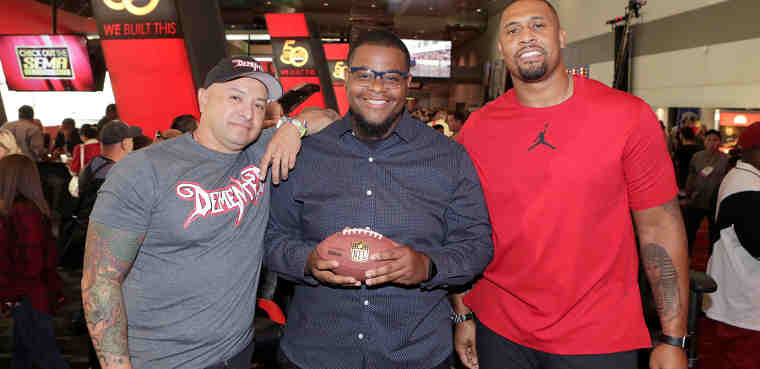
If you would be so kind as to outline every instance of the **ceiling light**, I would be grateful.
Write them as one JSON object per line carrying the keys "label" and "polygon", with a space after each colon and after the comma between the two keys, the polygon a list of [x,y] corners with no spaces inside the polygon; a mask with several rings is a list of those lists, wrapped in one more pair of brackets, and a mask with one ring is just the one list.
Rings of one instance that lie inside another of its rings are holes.
{"label": "ceiling light", "polygon": [[482,10],[481,8],[477,8],[476,11],[477,12],[479,13],[483,11]]}
{"label": "ceiling light", "polygon": [[271,5],[272,4],[271,1],[267,1],[266,4],[267,5]]}
{"label": "ceiling light", "polygon": [[323,6],[327,7],[328,5],[329,7],[329,3],[325,2],[324,1]]}
{"label": "ceiling light", "polygon": [[371,7],[374,8],[376,7],[376,4],[373,3],[372,5],[371,3]]}

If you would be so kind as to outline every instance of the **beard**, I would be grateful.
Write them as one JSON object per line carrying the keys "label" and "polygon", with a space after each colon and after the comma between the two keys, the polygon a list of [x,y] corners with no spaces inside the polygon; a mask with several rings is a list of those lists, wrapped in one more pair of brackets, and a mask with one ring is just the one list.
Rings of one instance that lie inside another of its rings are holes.
{"label": "beard", "polygon": [[383,121],[378,124],[369,122],[361,113],[351,108],[350,107],[349,111],[354,120],[358,135],[364,138],[375,139],[379,139],[383,137],[388,133],[395,123],[403,113],[405,109],[401,109],[398,113],[393,113],[390,115]]}
{"label": "beard", "polygon": [[522,79],[529,82],[536,81],[542,79],[546,75],[548,68],[546,61],[545,60],[539,64],[532,64],[526,67],[518,66],[518,71]]}

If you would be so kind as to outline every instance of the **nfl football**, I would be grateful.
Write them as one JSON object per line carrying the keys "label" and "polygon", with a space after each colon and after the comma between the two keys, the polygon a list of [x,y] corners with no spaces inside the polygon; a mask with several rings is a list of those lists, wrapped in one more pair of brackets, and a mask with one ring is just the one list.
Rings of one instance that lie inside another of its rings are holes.
{"label": "nfl football", "polygon": [[335,260],[340,263],[339,267],[332,271],[336,274],[353,277],[360,281],[365,281],[365,271],[377,268],[388,262],[386,261],[373,261],[369,260],[370,255],[378,253],[396,247],[392,241],[382,235],[367,228],[346,228],[330,236],[321,242],[316,247],[316,251],[320,258],[331,260]]}

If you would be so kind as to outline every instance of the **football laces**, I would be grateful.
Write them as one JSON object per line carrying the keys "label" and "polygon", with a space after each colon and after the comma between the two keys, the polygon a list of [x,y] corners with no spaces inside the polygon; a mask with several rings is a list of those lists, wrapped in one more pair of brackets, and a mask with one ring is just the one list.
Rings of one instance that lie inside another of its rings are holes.
{"label": "football laces", "polygon": [[368,227],[364,228],[344,228],[342,232],[343,235],[365,235],[378,239],[382,239],[383,235],[377,232],[373,231]]}

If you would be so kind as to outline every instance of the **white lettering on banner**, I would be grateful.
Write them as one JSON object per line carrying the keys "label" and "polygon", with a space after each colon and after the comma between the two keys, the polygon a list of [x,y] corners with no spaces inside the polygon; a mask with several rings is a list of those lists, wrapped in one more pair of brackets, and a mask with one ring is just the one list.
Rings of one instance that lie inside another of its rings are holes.
{"label": "white lettering on banner", "polygon": [[232,59],[232,61],[235,65],[235,67],[248,67],[254,69],[254,71],[265,72],[265,71],[261,65],[252,61],[243,60],[239,59]]}
{"label": "white lettering on banner", "polygon": [[230,178],[231,183],[225,187],[213,190],[207,190],[195,182],[179,182],[176,187],[176,193],[181,199],[194,201],[194,209],[184,223],[184,228],[188,228],[191,223],[197,219],[224,214],[234,210],[239,211],[233,226],[237,227],[244,215],[246,206],[250,204],[257,205],[259,199],[264,191],[264,185],[260,180],[260,169],[255,166],[249,166],[240,171],[240,179]]}

